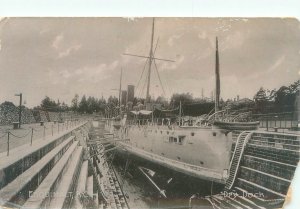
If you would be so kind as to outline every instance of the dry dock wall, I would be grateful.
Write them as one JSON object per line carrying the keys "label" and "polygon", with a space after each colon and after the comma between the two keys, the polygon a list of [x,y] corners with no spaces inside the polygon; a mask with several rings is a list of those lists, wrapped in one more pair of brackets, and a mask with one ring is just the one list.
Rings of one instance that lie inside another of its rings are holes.
{"label": "dry dock wall", "polygon": [[[0,167],[1,176],[0,201],[0,205],[12,206],[15,204],[20,206],[24,206],[28,205],[40,208],[41,206],[34,203],[30,203],[30,199],[34,198],[34,192],[42,191],[46,191],[49,193],[57,191],[55,190],[68,192],[76,189],[77,181],[77,174],[81,167],[83,160],[83,148],[78,144],[79,137],[83,137],[83,134],[79,136],[75,135],[75,132],[81,132],[82,127],[88,127],[88,122],[83,122],[78,125],[58,135],[44,139],[38,140],[31,146],[25,145],[11,150],[11,154],[8,156],[1,156]],[[47,193],[36,194],[38,201],[43,205],[47,204]],[[72,181],[68,182],[64,180],[66,175],[72,176]],[[70,204],[70,197],[66,196],[66,200],[62,204]],[[46,184],[50,177],[52,184]],[[76,166],[72,166],[73,164],[76,160]],[[56,175],[52,175],[54,171]]]}
{"label": "dry dock wall", "polygon": [[[283,204],[289,188],[293,179],[296,168],[300,159],[300,135],[283,133],[269,132],[255,131],[247,133],[251,136],[245,145],[244,150],[233,185],[230,189],[226,189],[219,194],[213,195],[205,198],[214,206],[218,208],[280,208]],[[237,146],[240,144],[237,140]]]}

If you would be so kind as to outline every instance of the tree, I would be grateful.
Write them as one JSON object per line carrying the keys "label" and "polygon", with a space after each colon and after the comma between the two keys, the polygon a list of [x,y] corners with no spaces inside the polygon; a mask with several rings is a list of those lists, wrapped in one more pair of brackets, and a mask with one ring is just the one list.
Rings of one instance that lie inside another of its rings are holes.
{"label": "tree", "polygon": [[191,103],[193,102],[193,98],[192,94],[188,93],[184,93],[178,94],[180,93],[176,93],[172,95],[171,99],[171,103],[170,105],[174,107],[178,107],[180,105],[180,101],[183,104]]}
{"label": "tree", "polygon": [[261,113],[266,112],[267,102],[268,104],[268,99],[266,91],[262,86],[257,93],[255,95],[253,99],[254,99],[256,108],[255,109],[259,112]]}
{"label": "tree", "polygon": [[82,113],[87,113],[88,109],[88,104],[86,98],[86,97],[84,94],[80,102],[78,107],[78,111]]}
{"label": "tree", "polygon": [[64,111],[68,111],[69,110],[69,106],[66,104],[64,103],[66,102],[62,102],[61,106],[61,110]]}
{"label": "tree", "polygon": [[2,103],[1,106],[5,106],[13,108],[17,107],[11,102],[7,101],[6,101]]}
{"label": "tree", "polygon": [[263,102],[267,101],[267,96],[266,91],[262,86],[256,94],[255,93],[254,100],[256,102]]}
{"label": "tree", "polygon": [[51,99],[47,96],[41,101],[41,107],[49,111],[59,111],[59,106],[55,101]]}
{"label": "tree", "polygon": [[288,86],[282,86],[275,94],[275,105],[276,111],[284,112],[289,111],[287,112],[294,111],[296,100],[297,93],[299,93],[299,88],[300,84],[299,80]]}
{"label": "tree", "polygon": [[289,86],[282,86],[277,90],[274,89],[270,91],[271,90],[266,90],[261,87],[257,93],[255,94],[254,98],[256,109],[257,111],[262,113],[273,112],[290,112],[294,111],[297,104],[297,94],[299,94],[300,80],[298,80]]}
{"label": "tree", "polygon": [[98,111],[102,112],[103,114],[105,111],[106,103],[105,99],[102,98],[97,101],[97,105]]}
{"label": "tree", "polygon": [[97,104],[97,100],[93,97],[89,96],[87,100],[87,113],[91,113],[90,114],[94,112],[97,112],[98,109]]}
{"label": "tree", "polygon": [[78,110],[78,104],[79,96],[80,95],[76,94],[75,95],[71,102],[71,109],[75,112],[79,111]]}
{"label": "tree", "polygon": [[110,96],[108,99],[108,105],[117,107],[119,102],[118,103],[118,98]]}

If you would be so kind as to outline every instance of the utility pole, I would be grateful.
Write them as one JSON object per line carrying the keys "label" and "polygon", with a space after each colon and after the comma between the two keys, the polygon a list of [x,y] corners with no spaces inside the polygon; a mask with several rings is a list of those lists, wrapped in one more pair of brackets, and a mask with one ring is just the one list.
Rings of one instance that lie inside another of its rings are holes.
{"label": "utility pole", "polygon": [[15,96],[19,96],[20,97],[19,110],[19,128],[21,128],[21,114],[22,108],[21,110],[22,102],[22,93],[18,94],[15,94]]}

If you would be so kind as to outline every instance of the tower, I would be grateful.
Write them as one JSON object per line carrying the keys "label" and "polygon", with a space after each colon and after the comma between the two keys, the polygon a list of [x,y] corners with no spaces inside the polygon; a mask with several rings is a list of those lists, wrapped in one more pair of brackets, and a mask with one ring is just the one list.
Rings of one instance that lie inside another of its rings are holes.
{"label": "tower", "polygon": [[134,87],[135,89],[134,85],[128,85],[127,92],[127,102],[133,102],[134,98]]}

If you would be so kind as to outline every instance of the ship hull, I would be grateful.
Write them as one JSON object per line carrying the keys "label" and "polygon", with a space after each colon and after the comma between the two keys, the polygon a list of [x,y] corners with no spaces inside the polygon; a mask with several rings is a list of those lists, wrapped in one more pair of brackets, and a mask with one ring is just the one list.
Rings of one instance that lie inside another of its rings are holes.
{"label": "ship hull", "polygon": [[129,126],[124,129],[114,130],[120,139],[128,139],[125,141],[120,141],[116,142],[119,152],[123,152],[125,151],[133,155],[151,162],[158,164],[162,166],[184,174],[205,180],[212,181],[223,184],[226,182],[230,157],[230,152],[232,144],[232,138],[231,134],[224,130],[219,129],[191,127],[187,128],[172,128],[164,126]]}
{"label": "ship hull", "polygon": [[[167,167],[132,154],[124,150],[119,150],[114,160],[114,164],[119,166],[122,170],[122,174],[124,175],[125,169],[125,165],[127,164],[127,160],[129,160],[128,165],[127,172],[134,178],[138,175],[142,175],[138,168],[140,167],[149,169],[156,173],[151,177],[157,184],[160,188],[166,190],[167,197],[174,197],[177,193],[177,198],[182,198],[185,196],[189,198],[192,194],[198,193],[203,196],[222,191],[225,185],[210,181],[205,180],[183,173]],[[172,178],[171,182],[167,183],[171,178]],[[176,193],[171,195],[170,193]]]}

